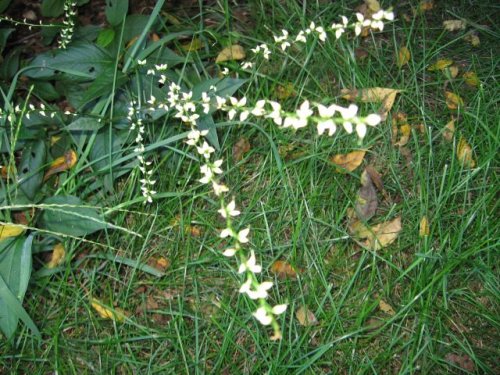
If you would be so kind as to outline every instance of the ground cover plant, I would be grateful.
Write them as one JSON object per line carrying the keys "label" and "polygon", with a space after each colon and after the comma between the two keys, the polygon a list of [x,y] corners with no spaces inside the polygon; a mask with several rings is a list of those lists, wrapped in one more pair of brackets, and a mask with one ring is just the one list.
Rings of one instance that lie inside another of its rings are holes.
{"label": "ground cover plant", "polygon": [[[4,372],[183,373],[497,373],[498,301],[498,249],[496,152],[498,145],[497,63],[494,57],[498,26],[494,21],[495,5],[437,4],[431,1],[399,5],[374,1],[337,3],[282,1],[203,3],[181,9],[164,2],[134,4],[123,1],[106,1],[97,12],[94,4],[45,1],[30,11],[16,12],[16,2],[2,2],[2,120],[0,130],[2,155],[0,292],[1,364]],[[14,42],[28,30],[37,30],[37,51],[31,54]],[[98,14],[100,23],[86,20]]]}

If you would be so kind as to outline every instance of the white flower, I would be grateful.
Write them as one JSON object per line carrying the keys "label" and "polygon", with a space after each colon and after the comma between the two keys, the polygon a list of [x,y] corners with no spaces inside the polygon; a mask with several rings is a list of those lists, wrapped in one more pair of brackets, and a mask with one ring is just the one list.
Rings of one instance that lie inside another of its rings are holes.
{"label": "white flower", "polygon": [[285,304],[280,304],[282,305],[277,305],[272,308],[272,313],[275,315],[279,315],[285,312],[287,308],[287,305]]}
{"label": "white flower", "polygon": [[205,176],[199,180],[202,184],[206,184],[210,182],[212,180],[213,174],[212,170],[211,169],[207,164],[204,165],[200,167],[200,172]]}
{"label": "white flower", "polygon": [[317,109],[318,107],[319,116],[323,118],[332,118],[335,113],[338,106],[334,105],[332,105],[328,107],[318,104]]}
{"label": "white flower", "polygon": [[379,124],[381,122],[381,118],[380,115],[376,114],[369,114],[365,119],[366,124],[371,126],[375,126]]}
{"label": "white flower", "polygon": [[155,65],[155,69],[159,71],[166,70],[167,70],[167,66],[168,68],[167,64],[158,64],[160,65]]}
{"label": "white flower", "polygon": [[366,125],[363,123],[361,122],[356,125],[356,131],[358,135],[359,138],[362,139],[365,137],[367,130]]}
{"label": "white flower", "polygon": [[249,276],[244,284],[243,283],[239,289],[239,293],[246,293],[250,290],[252,282],[252,280]]}
{"label": "white flower", "polygon": [[330,120],[320,120],[317,125],[318,134],[321,135],[327,130],[328,130],[328,135],[331,136],[336,132],[336,125],[332,119],[328,119]]}
{"label": "white flower", "polygon": [[225,207],[223,207],[217,211],[221,214],[221,215],[223,218],[227,218],[227,216],[236,216],[240,215],[240,211],[238,210],[236,210],[236,205],[234,200],[233,200]]}
{"label": "white flower", "polygon": [[281,115],[281,106],[278,102],[272,101],[267,102],[270,104],[273,110],[273,111],[266,116],[266,118],[271,118],[277,125],[281,125],[283,121]]}
{"label": "white flower", "polygon": [[215,181],[212,181],[212,186],[214,193],[218,196],[225,192],[228,192],[229,190],[227,186],[223,184],[219,184]]}
{"label": "white flower", "polygon": [[265,114],[264,106],[265,106],[266,101],[264,100],[259,100],[258,102],[257,100],[255,107],[252,109],[251,114],[255,116],[261,116]]}
{"label": "white flower", "polygon": [[256,259],[255,254],[253,250],[251,250],[251,254],[250,258],[239,266],[238,273],[242,273],[246,271],[247,270],[251,271],[253,273],[260,273],[262,269],[261,265],[256,264]]}
{"label": "white flower", "polygon": [[228,116],[229,120],[232,120],[235,116],[237,112],[235,109],[230,109],[228,113]]}
{"label": "white flower", "polygon": [[325,42],[327,37],[327,35],[323,27],[317,27],[316,30],[317,34],[318,33],[320,41]]}
{"label": "white flower", "polygon": [[139,65],[145,65],[147,61],[146,60],[146,59],[142,60],[138,60],[137,63]]}
{"label": "white flower", "polygon": [[226,67],[224,67],[221,72],[221,73],[223,76],[227,76],[229,73],[229,69]]}
{"label": "white flower", "polygon": [[226,228],[222,230],[220,234],[220,238],[233,237],[234,235],[234,234],[233,230],[229,228]]}
{"label": "white flower", "polygon": [[240,122],[241,122],[245,121],[248,117],[250,113],[251,112],[244,110],[246,111],[241,112],[240,115],[240,119],[239,117]]}
{"label": "white flower", "polygon": [[304,31],[300,31],[298,35],[296,37],[295,41],[297,42],[301,42],[306,43],[307,40],[306,39]]}
{"label": "white flower", "polygon": [[301,105],[299,109],[296,112],[297,116],[301,119],[306,119],[310,117],[313,113],[313,112],[309,107],[309,101],[307,100],[305,100]]}
{"label": "white flower", "polygon": [[253,314],[253,315],[261,324],[266,325],[270,325],[273,320],[273,319],[272,315],[269,315],[264,307],[259,307]]}
{"label": "white flower", "polygon": [[204,156],[206,159],[210,158],[210,154],[216,151],[215,150],[215,149],[209,145],[205,140],[203,144],[201,147],[197,147],[197,150],[199,154]]}
{"label": "white flower", "polygon": [[239,232],[237,236],[237,240],[241,243],[245,243],[249,242],[248,235],[250,231],[250,228],[246,228],[240,231]]}
{"label": "white flower", "polygon": [[217,108],[218,109],[220,109],[224,107],[226,103],[226,98],[220,97],[221,96],[216,96]]}
{"label": "white flower", "polygon": [[234,97],[231,97],[229,98],[232,106],[237,107],[243,107],[246,105],[247,99],[246,97],[242,97],[239,101],[238,99]]}
{"label": "white flower", "polygon": [[254,290],[248,289],[246,292],[249,297],[254,300],[257,299],[263,299],[267,298],[268,295],[267,290],[271,289],[274,283],[270,282],[264,282],[260,284],[259,284],[256,290]]}
{"label": "white flower", "polygon": [[155,70],[153,69],[148,69],[147,71],[147,75],[155,75]]}
{"label": "white flower", "polygon": [[234,248],[229,248],[227,249],[223,252],[223,254],[224,256],[229,257],[234,256],[236,254],[237,250]]}
{"label": "white flower", "polygon": [[345,31],[345,29],[344,28],[341,28],[337,29],[335,33],[336,39],[339,39]]}
{"label": "white flower", "polygon": [[222,174],[223,172],[221,168],[220,167],[223,163],[223,159],[219,159],[214,162],[212,168],[211,166],[212,171],[216,174]]}
{"label": "white flower", "polygon": [[241,64],[243,70],[244,69],[252,69],[254,64],[253,63],[248,61],[245,61]]}
{"label": "white flower", "polygon": [[353,104],[350,104],[348,108],[344,108],[342,107],[336,106],[336,109],[340,112],[343,119],[348,120],[353,118],[356,116],[358,109],[357,105]]}

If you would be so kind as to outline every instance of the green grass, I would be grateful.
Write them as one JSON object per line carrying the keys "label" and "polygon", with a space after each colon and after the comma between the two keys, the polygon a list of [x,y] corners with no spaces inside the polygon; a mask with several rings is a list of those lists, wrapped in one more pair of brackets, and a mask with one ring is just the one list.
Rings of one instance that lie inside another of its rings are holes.
{"label": "green grass", "polygon": [[[284,338],[278,342],[269,341],[269,332],[250,316],[256,305],[237,291],[241,282],[232,260],[221,256],[222,241],[216,235],[224,223],[218,219],[218,204],[197,181],[200,165],[172,150],[159,155],[155,174],[159,179],[157,191],[172,193],[149,206],[134,205],[116,213],[113,221],[144,236],[110,232],[92,239],[104,245],[98,247],[84,241],[70,240],[66,246],[74,261],[54,276],[35,278],[24,304],[43,334],[39,343],[23,327],[13,342],[0,344],[0,363],[5,373],[137,373],[292,374],[460,373],[458,365],[445,360],[448,354],[467,355],[474,364],[474,373],[498,373],[499,290],[498,285],[498,166],[495,158],[499,144],[498,87],[498,63],[495,59],[498,30],[489,17],[499,9],[486,2],[474,9],[464,2],[453,5],[439,5],[431,14],[413,17],[409,8],[396,8],[397,20],[380,35],[363,39],[345,39],[325,46],[315,43],[283,59],[277,55],[243,91],[251,102],[275,95],[276,85],[291,82],[298,96],[286,100],[291,108],[306,98],[318,102],[347,104],[338,96],[341,88],[391,87],[403,90],[390,113],[406,112],[412,125],[423,123],[427,130],[424,135],[414,130],[406,148],[410,159],[391,143],[391,119],[370,130],[362,147],[369,150],[363,164],[372,164],[380,173],[390,200],[386,202],[379,193],[379,208],[370,225],[401,216],[403,229],[395,243],[376,252],[364,250],[348,236],[346,215],[355,202],[362,167],[347,175],[336,173],[328,157],[360,148],[355,138],[339,130],[333,138],[317,136],[313,127],[294,133],[263,121],[220,127],[221,155],[227,162],[224,178],[242,208],[241,223],[252,227],[251,245],[264,267],[263,278],[276,279],[268,267],[276,260],[285,260],[301,270],[297,279],[277,280],[270,296],[276,302],[288,301],[290,307],[280,320]],[[252,26],[246,29],[215,7],[205,11],[223,23],[216,32],[227,37],[230,31],[239,31],[240,43],[249,49],[258,41],[271,41],[271,31],[287,28],[292,35],[313,20],[328,26],[340,14],[351,15],[352,6],[341,10],[339,5],[276,0],[256,2],[249,8]],[[461,77],[447,83],[440,72],[427,72],[428,65],[445,56],[458,63],[461,71],[474,70],[483,84],[477,89],[466,88]],[[463,33],[444,33],[440,22],[458,15],[477,25],[491,24],[489,29],[480,28],[481,47],[474,49],[463,41]],[[457,135],[451,144],[440,135],[451,114],[444,102],[444,87],[461,95],[466,103],[457,120]],[[113,254],[143,262],[165,256],[172,262],[160,279],[128,265],[95,256]],[[89,294],[130,313],[124,324],[99,318],[90,305]],[[461,134],[473,148],[478,167],[464,170],[453,151]],[[293,312],[305,305],[317,316],[318,326],[301,327]],[[234,162],[230,149],[243,136],[249,139],[252,147],[241,162]],[[138,176],[129,176],[116,204],[132,200],[137,192]],[[399,47],[406,44],[413,57],[401,70],[394,61]],[[430,218],[430,236],[419,238],[419,223],[424,214]],[[394,307],[394,316],[378,309],[380,299]],[[369,53],[363,61],[355,58],[355,49],[361,47]],[[198,227],[202,233],[197,237],[182,228],[187,225]],[[362,114],[377,109],[376,105],[362,104]]]}

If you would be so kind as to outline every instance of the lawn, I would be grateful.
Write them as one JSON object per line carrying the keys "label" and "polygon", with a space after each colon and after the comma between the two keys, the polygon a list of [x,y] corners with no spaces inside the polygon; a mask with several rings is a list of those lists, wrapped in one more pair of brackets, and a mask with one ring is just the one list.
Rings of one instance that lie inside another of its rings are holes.
{"label": "lawn", "polygon": [[[172,114],[145,117],[144,139],[120,143],[130,154],[109,154],[99,172],[91,158],[97,137],[71,133],[70,143],[78,156],[76,167],[64,168],[56,193],[79,196],[91,206],[100,206],[114,227],[75,236],[52,232],[52,237],[35,237],[32,274],[23,305],[40,332],[40,338],[22,322],[11,338],[2,337],[0,344],[0,373],[305,374],[499,374],[498,186],[499,110],[498,5],[493,2],[381,2],[383,10],[393,6],[394,21],[386,21],[383,30],[363,30],[359,36],[349,29],[338,40],[330,27],[344,15],[356,23],[355,13],[374,14],[361,2],[257,0],[246,2],[191,2],[192,8],[167,4],[158,15],[154,39],[172,35],[168,45],[182,59],[166,71],[166,83],[150,90],[166,91],[175,78],[188,88],[213,78],[243,79],[230,95],[247,100],[231,120],[228,107],[215,112],[207,139],[214,148],[213,160],[222,159],[220,179],[230,191],[217,196],[209,184],[202,183],[204,156],[185,143],[190,127]],[[336,133],[319,135],[313,117],[306,127],[277,125],[271,116],[250,115],[241,121],[240,113],[263,99],[277,101],[291,114],[307,100],[316,113],[317,105],[359,106],[358,115],[379,114],[382,120],[362,137],[346,131],[345,118],[339,117]],[[117,121],[112,126],[129,131],[130,124],[142,128],[136,117],[127,122],[125,105],[121,106],[120,95],[129,95],[145,108],[149,105],[138,80],[120,88],[116,72],[131,62],[130,77],[141,69],[138,58],[127,60],[139,38],[118,52],[111,94],[88,112]],[[267,299],[254,300],[239,290],[247,277],[254,282],[273,281]],[[226,227],[239,231],[250,227],[249,242],[236,238],[237,256],[223,256],[229,242],[219,234]],[[288,306],[269,326],[262,325],[252,314],[265,303]],[[274,38],[286,30],[292,37],[309,28],[306,43],[292,41],[285,52]],[[238,273],[238,267],[253,251],[263,271]],[[215,63],[224,47],[240,45],[247,58],[234,57]],[[240,213],[228,222],[220,216],[221,196],[225,207],[233,198]],[[155,180],[151,203],[145,203],[143,167]],[[251,50],[265,42],[273,52],[267,59]],[[54,237],[64,244],[62,259],[54,259]],[[55,107],[67,96],[53,101],[33,94],[36,102]],[[6,212],[14,203],[4,199],[1,222],[11,222]],[[146,165],[131,150],[145,145]],[[281,332],[282,338],[274,341],[273,323]],[[329,30],[323,42],[317,25]],[[242,61],[254,61],[254,66],[242,68]],[[81,13],[89,14],[89,5],[82,5]],[[115,168],[112,180],[105,170]],[[118,25],[122,38],[128,31]],[[99,189],[88,190],[100,181]],[[1,187],[8,190],[7,178]]]}

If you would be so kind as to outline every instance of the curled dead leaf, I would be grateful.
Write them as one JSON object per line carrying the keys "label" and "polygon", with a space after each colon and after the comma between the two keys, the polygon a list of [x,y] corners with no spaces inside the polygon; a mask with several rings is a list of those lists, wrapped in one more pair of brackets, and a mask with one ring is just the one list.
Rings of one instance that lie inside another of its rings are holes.
{"label": "curled dead leaf", "polygon": [[453,60],[449,59],[439,59],[439,60],[435,62],[435,63],[428,67],[428,71],[434,71],[443,70],[453,64]]}
{"label": "curled dead leaf", "polygon": [[271,265],[270,270],[272,273],[276,274],[278,278],[282,279],[289,278],[296,278],[297,276],[297,272],[293,266],[287,262],[285,261],[277,260],[279,261],[276,261]]}
{"label": "curled dead leaf", "polygon": [[225,48],[219,53],[215,61],[217,63],[219,63],[232,60],[241,60],[245,59],[246,55],[244,48],[240,45],[236,44]]}
{"label": "curled dead leaf", "polygon": [[366,221],[373,217],[376,211],[378,206],[378,202],[376,193],[375,188],[369,173],[368,173],[366,169],[362,172],[360,181],[362,186],[358,191],[357,197],[355,205],[355,209],[358,219]]}
{"label": "curled dead leaf", "polygon": [[397,64],[400,68],[404,65],[408,63],[411,57],[411,55],[409,49],[405,46],[404,46],[400,48],[398,53]]}
{"label": "curled dead leaf", "polygon": [[251,148],[251,146],[247,138],[241,137],[234,145],[232,151],[233,158],[235,162],[238,162],[242,160],[244,156]]}
{"label": "curled dead leaf", "polygon": [[427,216],[424,215],[421,219],[419,227],[419,236],[421,237],[425,237],[429,235],[430,231],[430,229],[428,220]]}
{"label": "curled dead leaf", "polygon": [[432,0],[424,0],[419,2],[419,11],[421,12],[425,12],[433,9],[434,7],[434,1]]}
{"label": "curled dead leaf", "polygon": [[49,168],[46,172],[44,178],[44,182],[53,175],[57,173],[65,171],[70,169],[76,165],[78,159],[75,150],[68,150],[64,155],[57,158],[52,162]]}
{"label": "curled dead leaf", "polygon": [[449,91],[445,91],[445,99],[447,107],[452,110],[455,110],[464,105],[463,99],[457,94],[454,93]]}
{"label": "curled dead leaf", "polygon": [[355,236],[361,239],[365,239],[364,246],[371,250],[378,250],[387,246],[394,242],[397,238],[402,228],[401,223],[401,217],[397,217],[391,221],[383,222],[372,227],[368,227],[358,221],[350,224],[349,230]]}
{"label": "curled dead leaf", "polygon": [[400,126],[399,131],[401,135],[400,140],[394,144],[396,145],[394,146],[398,146],[400,147],[405,146],[408,142],[411,135],[411,126],[408,124],[404,124]]}
{"label": "curled dead leaf", "polygon": [[476,164],[472,154],[472,149],[464,137],[461,137],[457,145],[457,149],[456,154],[458,159],[461,163],[464,168],[474,168]]}
{"label": "curled dead leaf", "polygon": [[313,312],[306,307],[302,306],[297,310],[295,315],[300,325],[305,326],[313,326],[318,324],[318,321],[316,317]]}
{"label": "curled dead leaf", "polygon": [[463,39],[474,47],[478,47],[480,44],[480,40],[479,36],[475,33],[469,33],[471,34],[467,34]]}
{"label": "curled dead leaf", "polygon": [[451,32],[465,29],[466,25],[465,21],[461,20],[445,20],[444,22],[443,20],[443,25],[444,29]]}
{"label": "curled dead leaf", "polygon": [[380,300],[379,303],[379,309],[383,312],[391,316],[395,316],[395,312],[391,305],[384,301],[385,300]]}
{"label": "curled dead leaf", "polygon": [[444,69],[444,71],[447,77],[450,78],[455,78],[458,76],[459,70],[458,66],[454,65],[452,65]]}
{"label": "curled dead leaf", "polygon": [[453,138],[455,134],[455,120],[453,117],[446,125],[443,131],[443,136],[446,141],[451,142],[453,141]]}
{"label": "curled dead leaf", "polygon": [[472,71],[471,71],[464,73],[463,76],[465,83],[469,86],[475,88],[479,86],[480,82],[476,73]]}
{"label": "curled dead leaf", "polygon": [[128,314],[123,310],[119,308],[110,309],[110,308],[106,306],[101,302],[97,299],[93,298],[91,300],[91,304],[94,309],[101,318],[105,319],[109,319],[118,322],[124,322]]}
{"label": "curled dead leaf", "polygon": [[361,164],[366,153],[366,150],[359,150],[355,151],[345,154],[338,154],[332,157],[330,161],[338,167],[336,169],[338,173],[346,173],[346,171],[352,172]]}
{"label": "curled dead leaf", "polygon": [[50,261],[47,264],[47,268],[51,269],[56,267],[61,264],[64,260],[65,254],[65,249],[63,243],[59,243],[54,246],[54,247],[52,252]]}

